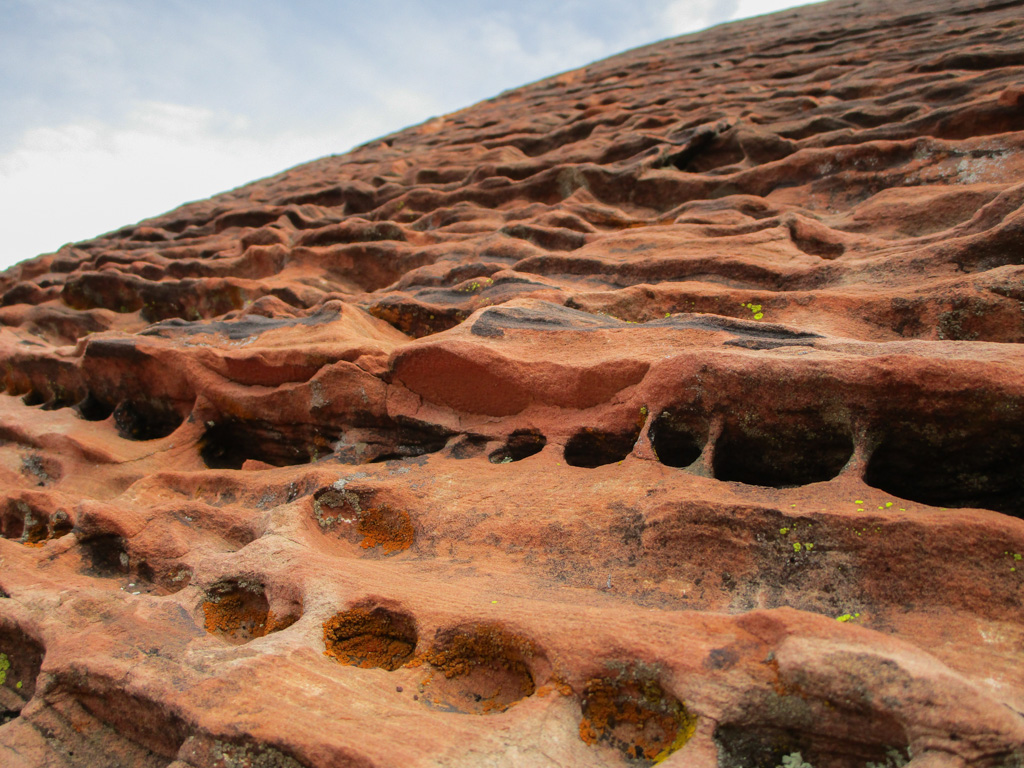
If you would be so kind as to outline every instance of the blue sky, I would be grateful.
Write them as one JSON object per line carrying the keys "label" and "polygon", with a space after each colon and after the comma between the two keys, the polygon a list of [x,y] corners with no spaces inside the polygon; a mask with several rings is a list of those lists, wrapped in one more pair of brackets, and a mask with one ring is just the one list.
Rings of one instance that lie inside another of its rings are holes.
{"label": "blue sky", "polygon": [[362,2],[307,0],[0,0],[0,217],[0,269],[73,240],[84,239],[327,154],[343,152],[369,139],[472,104],[508,88],[581,66],[629,48],[727,21],[800,5],[792,0],[523,0],[479,0]]}

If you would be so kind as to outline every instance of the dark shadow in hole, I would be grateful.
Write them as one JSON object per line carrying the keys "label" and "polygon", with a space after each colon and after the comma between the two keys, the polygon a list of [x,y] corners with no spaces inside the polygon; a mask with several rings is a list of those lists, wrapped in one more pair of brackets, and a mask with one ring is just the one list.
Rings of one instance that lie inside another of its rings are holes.
{"label": "dark shadow in hole", "polygon": [[517,430],[510,435],[505,445],[490,455],[489,460],[493,463],[508,463],[522,460],[540,452],[546,445],[546,437],[537,430]]}
{"label": "dark shadow in hole", "polygon": [[84,551],[90,574],[98,577],[111,578],[126,575],[130,572],[130,559],[124,538],[116,534],[96,534],[80,540],[79,544]]}
{"label": "dark shadow in hole", "polygon": [[716,727],[713,737],[717,745],[720,768],[776,768],[781,765],[784,757],[799,753],[805,764],[834,766],[834,768],[861,768],[869,762],[885,765],[900,765],[909,762],[905,735],[889,723],[867,722],[860,731],[864,738],[874,739],[874,743],[864,743],[809,734],[804,730],[760,725],[741,725],[724,724]]}
{"label": "dark shadow in hole", "polygon": [[34,389],[32,389],[21,398],[23,404],[27,406],[38,406],[43,405],[46,401],[46,397],[38,391]]}
{"label": "dark shadow in hole", "polygon": [[183,421],[183,417],[168,404],[151,401],[123,401],[114,409],[113,414],[118,433],[125,439],[140,441],[147,441],[165,437],[175,431]]}
{"label": "dark shadow in hole", "polygon": [[564,457],[567,464],[579,467],[592,468],[621,461],[630,454],[639,436],[639,430],[618,433],[606,432],[590,428],[585,428],[571,437],[564,447]]}
{"label": "dark shadow in hole", "polygon": [[397,669],[411,659],[417,645],[418,637],[415,619],[406,613],[372,605],[360,605],[337,614],[323,623],[325,654],[334,658],[341,663],[362,668],[380,668],[390,671]]}
{"label": "dark shadow in hole", "polygon": [[726,423],[714,447],[713,474],[716,479],[777,488],[792,487],[830,480],[839,474],[852,456],[854,447],[849,429],[843,425],[827,423],[813,413],[780,413],[770,421],[751,416]]}
{"label": "dark shadow in hole", "polygon": [[26,501],[19,499],[9,499],[5,504],[0,519],[0,536],[26,544],[31,545],[40,544],[50,537],[47,516],[32,508]]}
{"label": "dark shadow in hole", "polygon": [[392,460],[410,458],[435,453],[443,449],[451,435],[450,431],[438,426],[421,422],[400,422],[391,436],[391,444],[371,461],[380,462]]}
{"label": "dark shadow in hole", "polygon": [[[264,743],[251,740],[247,737],[239,738],[208,734],[194,734],[188,740],[186,749],[189,757],[188,766],[216,766],[226,768],[308,768],[309,764],[300,761],[291,754]],[[359,767],[367,765],[360,761]]]}
{"label": "dark shadow in hole", "polygon": [[208,428],[201,441],[200,455],[207,467],[214,469],[241,469],[245,461],[251,459],[275,466],[292,466],[310,463],[318,453],[330,453],[330,447],[327,440],[314,441],[314,436],[297,435],[297,428],[292,427],[292,434],[286,435],[279,427],[260,421],[227,420]]}
{"label": "dark shadow in hole", "polygon": [[708,430],[706,424],[686,412],[666,410],[659,414],[651,423],[649,434],[652,446],[659,461],[667,466],[680,468],[690,466],[700,457],[707,439]]}
{"label": "dark shadow in hole", "polygon": [[24,514],[19,514],[15,506],[15,502],[11,501],[6,505],[0,520],[0,537],[11,540],[20,540],[24,531]]}
{"label": "dark shadow in hole", "polygon": [[481,455],[485,449],[488,441],[484,437],[473,435],[464,435],[456,438],[449,443],[448,454],[451,458],[459,460],[466,459],[475,458]]}
{"label": "dark shadow in hole", "polygon": [[62,537],[72,532],[73,528],[73,523],[66,511],[59,509],[53,515],[50,519],[50,538],[57,539]]}
{"label": "dark shadow in hole", "polygon": [[15,624],[0,618],[0,727],[18,716],[24,706],[33,696],[35,692],[37,679],[45,653],[43,645]]}
{"label": "dark shadow in hole", "polygon": [[864,476],[864,483],[904,499],[939,507],[978,507],[1024,518],[1024,475],[1021,457],[1024,453],[1024,433],[1021,426],[972,423],[967,429],[961,425],[965,419],[952,417],[946,421],[886,422],[886,431],[869,459]]}
{"label": "dark shadow in hole", "polygon": [[88,421],[102,421],[110,417],[114,410],[114,406],[110,404],[100,400],[90,393],[74,407],[81,418]]}

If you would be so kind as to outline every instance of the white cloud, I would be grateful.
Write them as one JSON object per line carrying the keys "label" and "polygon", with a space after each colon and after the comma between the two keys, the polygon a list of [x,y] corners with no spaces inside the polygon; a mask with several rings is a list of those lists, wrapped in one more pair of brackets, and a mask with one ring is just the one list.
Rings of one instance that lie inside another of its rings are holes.
{"label": "white cloud", "polygon": [[410,114],[419,115],[428,102],[418,95],[398,89],[383,94],[383,109],[353,109],[343,131],[321,129],[260,137],[245,130],[247,122],[243,116],[217,114],[209,110],[183,105],[149,102],[136,104],[125,124],[115,125],[92,121],[30,130],[24,133],[16,149],[0,158],[0,207],[7,220],[0,248],[0,265],[7,266],[40,253],[51,252],[64,243],[85,239],[173,208],[189,200],[201,199],[388,132]]}
{"label": "white cloud", "polygon": [[745,18],[767,14],[795,7],[800,5],[807,4],[806,2],[795,2],[792,0],[739,0],[736,9],[731,18],[736,19]]}
{"label": "white cloud", "polygon": [[673,36],[690,33],[727,20],[732,18],[736,18],[737,0],[670,0],[662,13],[663,22],[666,26],[668,35]]}

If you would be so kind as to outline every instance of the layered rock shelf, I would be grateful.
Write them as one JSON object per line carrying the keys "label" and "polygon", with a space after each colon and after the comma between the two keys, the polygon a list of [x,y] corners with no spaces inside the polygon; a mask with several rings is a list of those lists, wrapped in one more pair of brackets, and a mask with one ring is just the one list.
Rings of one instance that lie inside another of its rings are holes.
{"label": "layered rock shelf", "polygon": [[0,275],[0,763],[7,768],[370,768],[436,766],[690,766],[696,768],[1021,768],[1024,758],[1024,3],[1019,0],[836,0],[654,44],[502,94],[484,103],[23,263]]}

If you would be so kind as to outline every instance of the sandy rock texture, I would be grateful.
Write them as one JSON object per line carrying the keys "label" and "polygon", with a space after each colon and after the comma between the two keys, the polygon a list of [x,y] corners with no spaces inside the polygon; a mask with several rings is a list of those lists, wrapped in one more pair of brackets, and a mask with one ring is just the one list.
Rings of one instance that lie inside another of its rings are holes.
{"label": "sandy rock texture", "polygon": [[0,763],[7,768],[333,768],[650,765],[735,768],[1020,768],[1024,761],[1024,3],[1019,0],[838,0],[655,44],[497,96],[476,106],[19,265],[0,276],[0,484]]}

